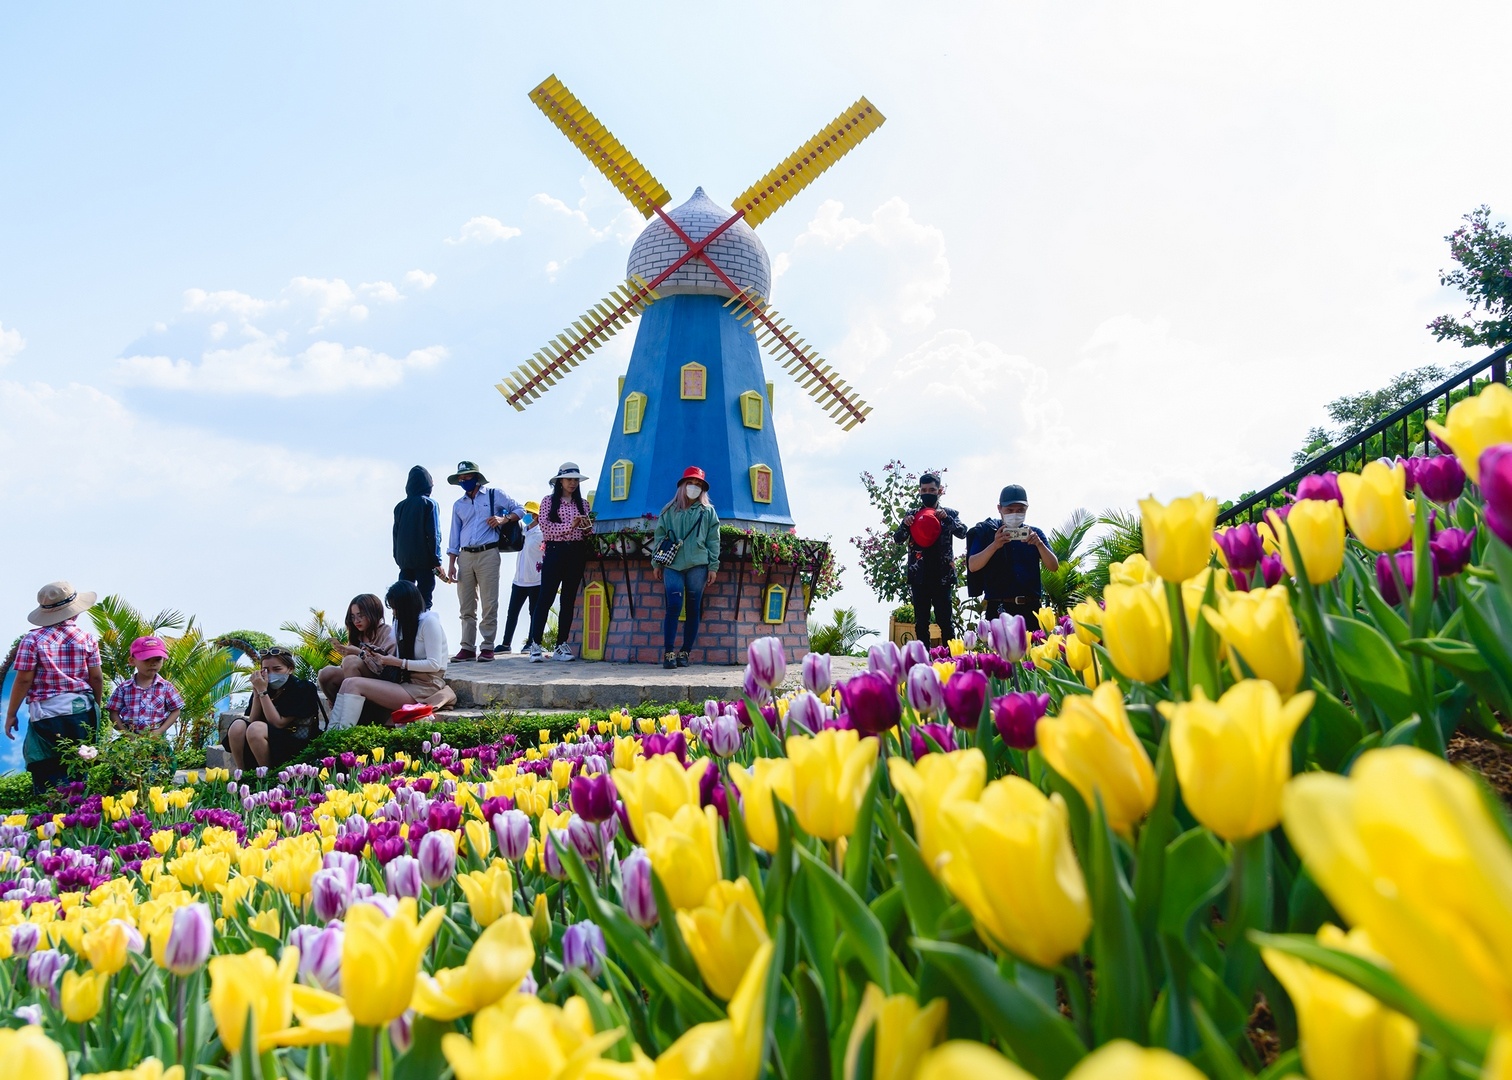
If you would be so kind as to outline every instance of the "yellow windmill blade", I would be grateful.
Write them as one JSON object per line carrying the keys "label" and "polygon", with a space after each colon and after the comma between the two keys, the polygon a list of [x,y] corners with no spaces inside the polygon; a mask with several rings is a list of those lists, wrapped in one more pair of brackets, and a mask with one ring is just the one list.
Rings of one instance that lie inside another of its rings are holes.
{"label": "yellow windmill blade", "polygon": [[581,317],[496,385],[509,404],[519,411],[538,398],[584,358],[600,347],[659,296],[643,279],[633,275],[603,300],[595,304]]}
{"label": "yellow windmill blade", "polygon": [[738,197],[734,203],[735,210],[743,212],[745,221],[753,228],[794,197],[884,122],[886,118],[863,96],[852,106]]}
{"label": "yellow windmill blade", "polygon": [[566,135],[622,194],[647,218],[670,199],[670,193],[553,74],[528,95],[546,117]]}

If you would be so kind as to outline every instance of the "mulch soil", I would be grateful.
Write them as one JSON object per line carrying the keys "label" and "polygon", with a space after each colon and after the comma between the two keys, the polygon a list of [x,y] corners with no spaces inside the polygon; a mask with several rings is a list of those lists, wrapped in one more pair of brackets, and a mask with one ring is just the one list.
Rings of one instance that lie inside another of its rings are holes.
{"label": "mulch soil", "polygon": [[1447,746],[1448,761],[1473,769],[1482,776],[1507,805],[1512,806],[1512,748],[1460,731],[1453,736]]}

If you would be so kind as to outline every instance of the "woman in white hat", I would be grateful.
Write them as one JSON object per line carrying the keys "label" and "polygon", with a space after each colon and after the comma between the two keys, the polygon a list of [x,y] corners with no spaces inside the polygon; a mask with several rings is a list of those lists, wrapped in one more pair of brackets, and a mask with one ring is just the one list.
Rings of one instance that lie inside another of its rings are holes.
{"label": "woman in white hat", "polygon": [[38,606],[27,618],[37,629],[28,632],[18,645],[13,666],[16,675],[6,713],[5,736],[13,741],[19,721],[18,711],[23,701],[28,705],[28,726],[23,752],[35,794],[39,796],[67,780],[67,771],[58,752],[58,743],[62,738],[90,744],[95,738],[99,703],[103,696],[103,679],[98,639],[77,624],[77,616],[87,611],[97,600],[95,592],[80,592],[65,580],[45,585],[38,593]]}
{"label": "woman in white hat", "polygon": [[546,654],[540,644],[549,611],[560,589],[557,646],[551,657],[559,661],[571,661],[576,657],[568,644],[573,624],[575,606],[589,551],[593,522],[588,505],[580,491],[580,483],[587,479],[574,462],[564,462],[551,480],[553,491],[542,503],[538,522],[545,545],[541,571],[541,592],[532,616],[529,653],[531,662],[543,662]]}

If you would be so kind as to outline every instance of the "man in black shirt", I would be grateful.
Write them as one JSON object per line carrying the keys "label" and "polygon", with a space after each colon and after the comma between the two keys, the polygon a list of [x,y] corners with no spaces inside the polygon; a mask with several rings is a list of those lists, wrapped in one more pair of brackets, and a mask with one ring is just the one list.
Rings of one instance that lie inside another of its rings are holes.
{"label": "man in black shirt", "polygon": [[997,517],[987,519],[970,528],[967,539],[969,593],[974,596],[985,592],[985,616],[991,619],[1004,612],[1031,620],[1041,605],[1041,569],[1054,572],[1059,564],[1040,529],[1024,525],[1027,508],[1027,494],[1022,486],[1010,483],[1001,490]]}
{"label": "man in black shirt", "polygon": [[953,554],[953,538],[966,538],[967,530],[955,510],[937,505],[942,490],[938,474],[927,472],[919,477],[920,508],[906,515],[893,536],[895,542],[908,545],[906,572],[915,614],[917,635],[927,648],[930,644],[931,611],[946,643],[953,638],[953,599],[957,580]]}

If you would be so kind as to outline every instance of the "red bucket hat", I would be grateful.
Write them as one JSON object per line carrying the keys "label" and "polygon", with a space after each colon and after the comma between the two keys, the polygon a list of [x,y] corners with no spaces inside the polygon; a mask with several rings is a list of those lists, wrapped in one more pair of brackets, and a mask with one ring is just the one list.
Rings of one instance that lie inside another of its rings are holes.
{"label": "red bucket hat", "polygon": [[700,468],[696,466],[690,466],[685,471],[679,483],[681,483],[691,480],[698,482],[707,490],[709,487],[704,471]]}
{"label": "red bucket hat", "polygon": [[942,527],[936,512],[931,508],[924,508],[916,513],[910,529],[910,535],[915,545],[921,548],[932,547],[942,533]]}

